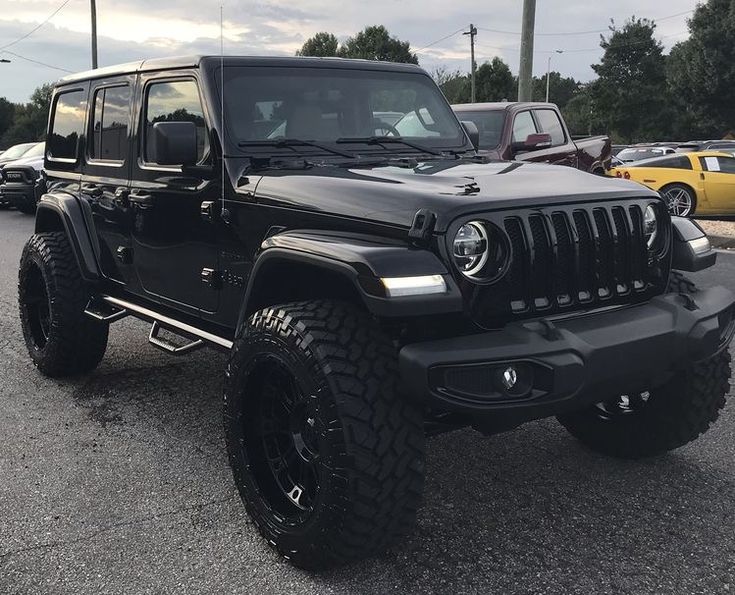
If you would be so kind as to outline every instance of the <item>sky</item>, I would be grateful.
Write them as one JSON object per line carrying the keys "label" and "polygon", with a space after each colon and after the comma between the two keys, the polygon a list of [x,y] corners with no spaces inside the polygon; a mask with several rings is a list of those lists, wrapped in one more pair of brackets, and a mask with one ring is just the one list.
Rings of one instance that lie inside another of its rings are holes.
{"label": "sky", "polygon": [[[475,60],[479,63],[500,55],[517,74],[519,55],[522,0],[121,0],[97,0],[99,65],[104,66],[151,57],[220,52],[220,5],[224,5],[224,53],[236,55],[293,55],[306,39],[318,31],[330,31],[343,40],[369,25],[382,24],[394,35],[410,43],[422,66],[430,71],[438,66],[469,71],[469,37],[461,34],[472,22],[478,29]],[[12,61],[0,64],[0,96],[13,101],[27,101],[34,88],[45,82],[53,81],[69,72],[85,71],[91,67],[89,0],[0,0],[0,57]],[[551,69],[585,82],[595,77],[590,65],[600,60],[599,34],[606,32],[612,17],[619,26],[632,15],[657,20],[657,34],[667,50],[677,42],[687,38],[687,21],[698,0],[537,0],[534,75],[544,75],[551,55]]]}

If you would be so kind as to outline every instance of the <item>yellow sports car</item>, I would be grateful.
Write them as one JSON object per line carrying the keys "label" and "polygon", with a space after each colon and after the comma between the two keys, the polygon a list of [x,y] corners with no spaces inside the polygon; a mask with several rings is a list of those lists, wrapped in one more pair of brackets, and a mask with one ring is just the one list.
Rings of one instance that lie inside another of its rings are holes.
{"label": "yellow sports car", "polygon": [[633,180],[659,192],[668,203],[669,211],[674,215],[684,216],[699,215],[735,215],[735,155],[719,151],[700,151],[702,152],[680,153],[640,161],[610,169],[608,175]]}

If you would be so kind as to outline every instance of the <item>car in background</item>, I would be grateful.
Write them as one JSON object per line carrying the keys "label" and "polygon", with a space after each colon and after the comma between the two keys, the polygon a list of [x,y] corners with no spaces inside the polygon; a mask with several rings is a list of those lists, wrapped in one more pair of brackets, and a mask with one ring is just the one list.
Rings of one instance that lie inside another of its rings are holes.
{"label": "car in background", "polygon": [[719,139],[721,140],[689,141],[678,145],[677,150],[679,152],[690,152],[716,150],[735,150],[735,140]]}
{"label": "car in background", "polygon": [[30,142],[28,143],[23,143],[12,146],[3,152],[0,156],[0,165],[17,159],[21,157],[29,150],[37,144],[37,142]]}
{"label": "car in background", "polygon": [[602,175],[609,168],[612,151],[610,138],[606,136],[597,136],[573,140],[559,108],[554,103],[514,102],[456,104],[451,107],[461,121],[471,122],[477,127],[479,134],[479,152],[490,157],[505,160],[531,161],[570,166],[585,171]]}
{"label": "car in background", "polygon": [[611,169],[609,175],[638,182],[660,193],[667,203],[669,211],[674,215],[686,217],[694,215],[735,215],[735,158],[733,154],[720,151],[706,151],[670,155],[640,161]]}
{"label": "car in background", "polygon": [[38,203],[46,188],[44,168],[45,142],[34,143],[30,149],[26,151],[21,158],[6,163],[0,166],[2,173],[0,185],[0,205],[5,207],[14,206],[18,211],[28,214],[34,214]]}
{"label": "car in background", "polygon": [[628,147],[617,153],[616,158],[624,163],[632,163],[638,161],[650,159],[676,153],[675,147],[673,147],[650,144],[648,145],[637,145]]}

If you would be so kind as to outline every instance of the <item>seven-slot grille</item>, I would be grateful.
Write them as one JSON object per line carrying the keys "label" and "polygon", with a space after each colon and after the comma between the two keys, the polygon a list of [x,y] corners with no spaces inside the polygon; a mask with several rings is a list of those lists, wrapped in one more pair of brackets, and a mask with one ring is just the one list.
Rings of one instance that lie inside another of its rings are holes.
{"label": "seven-slot grille", "polygon": [[[501,323],[509,317],[529,317],[614,304],[639,302],[663,291],[668,273],[666,257],[650,257],[644,234],[643,224],[644,210],[651,199],[633,201],[544,208],[494,215],[489,219],[507,233],[511,249],[511,262],[507,273],[499,281],[488,286],[475,286],[471,305],[483,324]],[[660,223],[660,233],[664,233],[668,222],[662,219]]]}

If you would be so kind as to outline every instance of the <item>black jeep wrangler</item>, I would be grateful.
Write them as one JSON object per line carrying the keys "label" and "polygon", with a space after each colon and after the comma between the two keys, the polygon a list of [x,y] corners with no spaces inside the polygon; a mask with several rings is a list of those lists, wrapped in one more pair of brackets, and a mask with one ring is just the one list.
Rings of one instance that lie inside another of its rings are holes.
{"label": "black jeep wrangler", "polygon": [[41,372],[52,377],[90,372],[104,356],[110,323],[129,315],[151,322],[149,343],[175,356],[206,346],[229,352],[224,391],[224,430],[235,482],[259,530],[280,553],[304,568],[324,568],[377,552],[410,528],[422,495],[425,435],[469,426],[489,435],[553,415],[585,445],[609,455],[630,458],[657,455],[695,439],[716,419],[728,393],[734,296],[723,288],[697,289],[680,273],[712,266],[716,256],[703,232],[691,221],[670,217],[659,195],[629,181],[603,178],[562,167],[517,162],[489,162],[474,153],[475,129],[459,122],[430,76],[416,66],[332,59],[203,57],[147,61],[66,77],[53,94],[45,166],[48,188],[38,207],[35,232],[23,251],[19,276],[20,317],[30,356]]}

